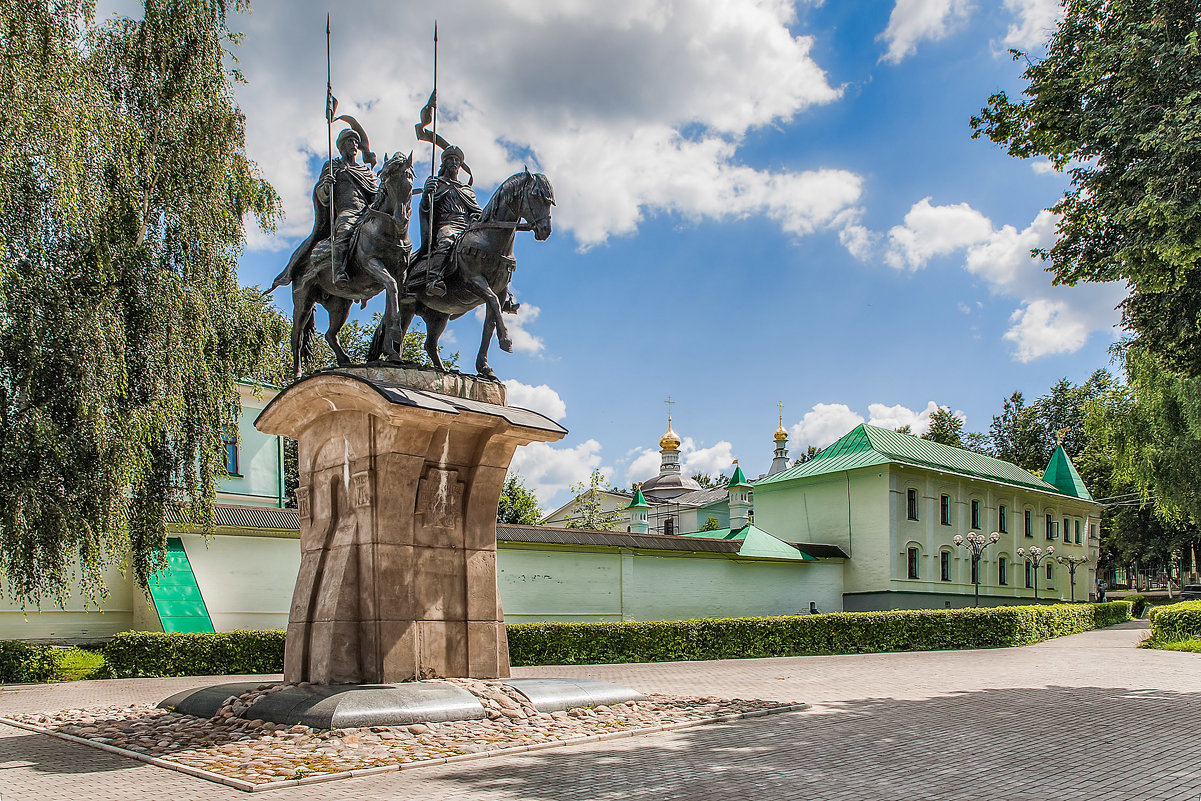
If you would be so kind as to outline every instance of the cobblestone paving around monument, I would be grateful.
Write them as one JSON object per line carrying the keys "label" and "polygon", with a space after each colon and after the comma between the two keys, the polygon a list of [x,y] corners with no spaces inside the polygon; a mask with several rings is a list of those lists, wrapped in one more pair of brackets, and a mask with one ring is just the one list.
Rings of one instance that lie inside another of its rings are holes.
{"label": "cobblestone paving around monument", "polygon": [[90,745],[245,790],[257,790],[343,778],[362,772],[495,755],[499,751],[527,750],[664,730],[793,710],[799,706],[760,701],[650,695],[646,700],[540,713],[518,693],[497,682],[456,679],[451,681],[474,693],[484,706],[485,719],[356,728],[314,729],[304,725],[280,726],[254,717],[254,700],[288,685],[263,684],[237,698],[233,697],[210,719],[175,713],[146,703],[117,707],[60,710],[49,714],[14,714],[0,722]]}
{"label": "cobblestone paving around monument", "polygon": [[[270,791],[264,798],[372,801],[401,798],[560,801],[594,799],[813,799],[987,801],[994,799],[1120,801],[1199,801],[1201,790],[1201,655],[1136,649],[1147,625],[1135,623],[1018,649],[681,663],[516,669],[517,676],[575,676],[620,682],[645,692],[811,703],[811,710],[676,731]],[[0,725],[0,798],[81,801],[246,799],[246,793],[51,737]],[[36,714],[67,708],[152,703],[182,689],[214,683],[210,678],[113,681],[0,689],[0,714]]]}

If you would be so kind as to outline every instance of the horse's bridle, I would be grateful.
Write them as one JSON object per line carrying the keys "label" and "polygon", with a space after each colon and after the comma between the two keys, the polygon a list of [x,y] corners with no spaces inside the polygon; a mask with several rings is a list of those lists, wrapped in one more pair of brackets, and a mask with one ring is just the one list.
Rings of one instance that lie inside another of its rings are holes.
{"label": "horse's bridle", "polygon": [[551,217],[549,213],[530,222],[524,223],[520,222],[520,218],[524,217],[529,210],[529,192],[522,192],[521,207],[518,212],[519,220],[515,222],[493,221],[482,222],[476,221],[469,226],[468,230],[477,230],[487,228],[510,229],[517,231],[534,231],[541,224],[550,222]]}

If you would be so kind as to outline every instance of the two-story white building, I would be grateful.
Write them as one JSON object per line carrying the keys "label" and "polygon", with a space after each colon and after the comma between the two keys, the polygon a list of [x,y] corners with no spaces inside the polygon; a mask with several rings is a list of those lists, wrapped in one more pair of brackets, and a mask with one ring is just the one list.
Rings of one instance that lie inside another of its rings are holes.
{"label": "two-story white building", "polygon": [[[981,605],[1027,603],[1039,600],[1087,600],[1094,586],[1102,506],[1094,501],[1061,445],[1056,448],[1041,478],[1008,462],[871,425],[860,425],[809,461],[755,482],[755,524],[785,542],[831,543],[845,551],[843,608],[848,611],[906,608],[958,607],[973,604],[974,586],[970,555],[954,542],[955,535],[999,533],[999,541],[986,547],[978,563]],[[1031,547],[1055,553],[1035,567],[1028,557]],[[1074,571],[1055,559],[1061,556],[1088,559]]]}

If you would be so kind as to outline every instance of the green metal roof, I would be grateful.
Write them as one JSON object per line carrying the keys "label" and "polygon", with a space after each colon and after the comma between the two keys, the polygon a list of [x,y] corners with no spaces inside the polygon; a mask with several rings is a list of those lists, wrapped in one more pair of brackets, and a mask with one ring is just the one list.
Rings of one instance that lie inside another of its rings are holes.
{"label": "green metal roof", "polygon": [[1064,494],[1087,500],[1094,500],[1061,444],[1057,446],[1050,459],[1043,476],[1043,480],[1053,485]]}
{"label": "green metal roof", "polygon": [[630,503],[625,509],[636,508],[649,508],[649,505],[642,494],[640,486],[636,488],[634,496]]}
{"label": "green metal roof", "polygon": [[687,533],[687,537],[733,541],[741,541],[742,545],[737,555],[789,559],[805,561],[819,561],[814,557],[805,553],[751,524],[735,529],[720,529]]}
{"label": "green metal roof", "polygon": [[747,480],[740,466],[736,464],[734,473],[732,475],[728,487],[750,487],[751,485]]}
{"label": "green metal roof", "polygon": [[982,478],[986,480],[1058,494],[1067,494],[1060,488],[1011,463],[960,448],[944,445],[887,429],[861,424],[807,462],[756,482],[756,487],[820,475],[892,463],[899,463]]}

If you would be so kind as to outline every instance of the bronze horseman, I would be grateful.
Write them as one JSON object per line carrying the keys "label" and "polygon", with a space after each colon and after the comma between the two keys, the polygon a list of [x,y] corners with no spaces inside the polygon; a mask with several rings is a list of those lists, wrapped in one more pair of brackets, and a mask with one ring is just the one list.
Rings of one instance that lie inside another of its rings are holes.
{"label": "bronze horseman", "polygon": [[[331,162],[326,161],[312,193],[315,218],[313,232],[295,251],[284,271],[276,278],[270,291],[293,280],[297,266],[307,259],[316,243],[329,238],[330,212],[329,206],[332,198],[334,217],[334,282],[342,285],[346,280],[346,267],[353,231],[368,205],[374,200],[379,188],[379,182],[372,168],[376,163],[376,155],[370,151],[366,133],[354,118],[344,115],[336,118],[347,121],[352,127],[343,130],[337,137],[336,145],[340,155]],[[357,153],[362,151],[365,163],[357,163]]]}
{"label": "bronze horseman", "polygon": [[414,264],[432,249],[429,242],[433,241],[432,254],[429,264],[425,292],[432,297],[441,297],[447,292],[444,278],[447,256],[452,246],[469,224],[479,218],[481,211],[470,181],[464,185],[458,178],[461,169],[471,174],[470,169],[465,163],[462,148],[451,145],[443,149],[439,173],[426,180],[419,212],[421,228],[421,248],[413,259]]}

